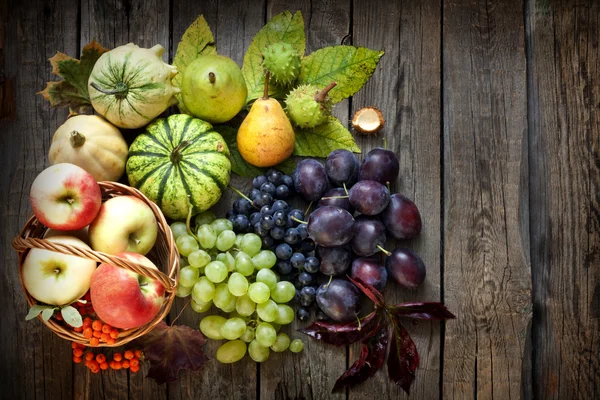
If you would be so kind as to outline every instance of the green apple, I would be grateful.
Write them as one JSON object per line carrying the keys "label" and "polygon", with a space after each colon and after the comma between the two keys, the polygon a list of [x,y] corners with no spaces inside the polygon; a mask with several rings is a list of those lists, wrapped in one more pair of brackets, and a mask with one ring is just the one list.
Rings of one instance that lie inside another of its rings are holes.
{"label": "green apple", "polygon": [[247,86],[238,64],[230,58],[222,55],[201,55],[187,66],[182,75],[182,97],[184,105],[193,116],[212,123],[223,123],[233,118],[245,106],[247,95]]}

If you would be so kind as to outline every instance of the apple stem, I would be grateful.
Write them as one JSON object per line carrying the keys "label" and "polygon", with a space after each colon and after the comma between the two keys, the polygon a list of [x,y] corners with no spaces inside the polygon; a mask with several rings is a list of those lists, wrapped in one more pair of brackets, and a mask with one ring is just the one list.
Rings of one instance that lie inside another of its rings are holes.
{"label": "apple stem", "polygon": [[69,204],[73,204],[75,200],[72,198],[67,198],[66,200]]}
{"label": "apple stem", "polygon": [[392,255],[391,254],[391,252],[385,249],[379,245],[377,245],[377,248],[382,251],[382,252],[388,256]]}
{"label": "apple stem", "polygon": [[177,316],[171,322],[170,326],[173,326],[177,320],[190,303],[191,301],[191,296],[190,298],[182,308],[179,312]]}

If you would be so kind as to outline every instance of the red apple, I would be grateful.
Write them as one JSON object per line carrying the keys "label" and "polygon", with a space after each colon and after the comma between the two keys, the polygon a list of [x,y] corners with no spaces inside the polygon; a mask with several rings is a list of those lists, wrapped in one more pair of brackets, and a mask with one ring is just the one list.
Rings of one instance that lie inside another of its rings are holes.
{"label": "red apple", "polygon": [[30,201],[34,214],[41,223],[50,228],[63,231],[77,230],[89,225],[97,215],[102,203],[100,187],[92,175],[79,166],[67,163],[60,163],[43,170],[36,178],[32,184],[30,191]]}
{"label": "red apple", "polygon": [[[136,328],[150,322],[159,311],[164,301],[165,288],[159,281],[123,268],[103,263],[96,270],[92,276],[90,291],[92,305],[98,317],[104,322],[117,328],[126,329]],[[116,256],[137,262],[150,268],[158,269],[150,260],[141,254],[129,252],[123,252],[116,255]]]}
{"label": "red apple", "polygon": [[112,254],[123,252],[132,252],[146,254],[150,251],[156,242],[158,231],[158,226],[155,215],[149,205],[135,196],[118,196],[104,202],[97,216],[91,224],[88,233],[91,245],[94,250]]}

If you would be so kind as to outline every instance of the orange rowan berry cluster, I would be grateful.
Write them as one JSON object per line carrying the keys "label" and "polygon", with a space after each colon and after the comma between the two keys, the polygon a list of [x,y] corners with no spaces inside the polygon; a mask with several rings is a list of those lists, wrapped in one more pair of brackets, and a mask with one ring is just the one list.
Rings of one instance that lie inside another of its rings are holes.
{"label": "orange rowan berry cluster", "polygon": [[110,326],[109,324],[103,323],[100,319],[92,320],[89,316],[83,319],[83,326],[73,329],[77,332],[82,332],[83,337],[89,339],[89,344],[93,347],[98,346],[100,342],[104,342],[110,345],[114,345],[119,334],[119,330]]}
{"label": "orange rowan berry cluster", "polygon": [[110,368],[114,370],[127,369],[133,373],[139,372],[140,366],[140,361],[142,357],[142,353],[140,349],[132,350],[126,350],[122,353],[117,352],[112,355],[112,360],[108,360],[105,354],[101,353],[95,353],[91,351],[85,351],[85,346],[75,342],[72,342],[73,356],[73,361],[76,363],[83,363],[93,374]]}

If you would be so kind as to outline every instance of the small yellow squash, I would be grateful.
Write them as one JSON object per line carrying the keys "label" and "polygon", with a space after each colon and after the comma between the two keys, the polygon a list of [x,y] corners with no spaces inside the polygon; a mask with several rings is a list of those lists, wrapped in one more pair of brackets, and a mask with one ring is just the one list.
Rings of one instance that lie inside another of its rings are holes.
{"label": "small yellow squash", "polygon": [[124,174],[128,151],[128,146],[119,129],[101,117],[94,115],[78,115],[68,119],[65,123],[58,128],[53,137],[49,152],[49,161],[51,165],[59,163],[71,163],[79,166],[86,170],[98,181],[117,181]]}

